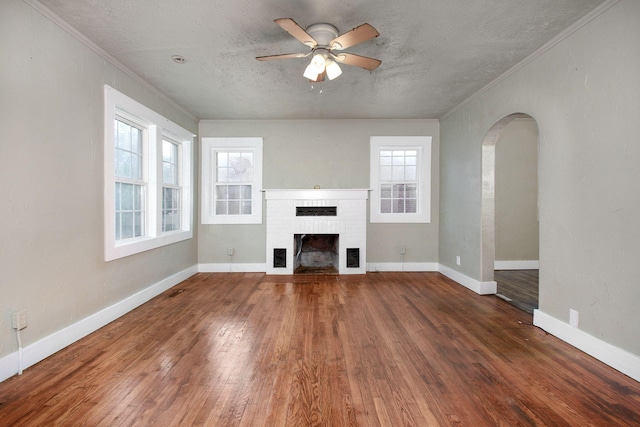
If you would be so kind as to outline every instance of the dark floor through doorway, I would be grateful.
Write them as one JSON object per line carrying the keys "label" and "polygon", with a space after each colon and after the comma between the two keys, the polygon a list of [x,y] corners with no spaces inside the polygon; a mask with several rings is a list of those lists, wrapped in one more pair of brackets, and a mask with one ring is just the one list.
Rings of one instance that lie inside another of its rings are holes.
{"label": "dark floor through doorway", "polygon": [[494,274],[494,279],[497,283],[497,294],[515,306],[532,314],[533,310],[538,308],[538,294],[539,270],[496,270]]}

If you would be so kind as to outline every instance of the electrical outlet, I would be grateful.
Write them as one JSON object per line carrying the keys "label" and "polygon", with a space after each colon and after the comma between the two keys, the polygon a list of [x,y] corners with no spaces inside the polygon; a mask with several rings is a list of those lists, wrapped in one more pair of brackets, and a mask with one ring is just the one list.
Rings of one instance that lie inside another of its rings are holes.
{"label": "electrical outlet", "polygon": [[12,313],[12,326],[14,329],[21,330],[27,327],[27,322],[26,311],[25,309]]}
{"label": "electrical outlet", "polygon": [[461,264],[461,258],[460,256],[456,256],[456,263],[459,267]]}
{"label": "electrical outlet", "polygon": [[234,249],[233,248],[229,248],[227,251],[227,255],[229,256],[233,256],[234,252]]}
{"label": "electrical outlet", "polygon": [[406,249],[403,245],[399,250],[400,254],[404,255],[406,253]]}
{"label": "electrical outlet", "polygon": [[576,327],[577,328],[579,324],[579,312],[575,310],[571,309],[570,308],[569,318],[569,322],[572,327]]}

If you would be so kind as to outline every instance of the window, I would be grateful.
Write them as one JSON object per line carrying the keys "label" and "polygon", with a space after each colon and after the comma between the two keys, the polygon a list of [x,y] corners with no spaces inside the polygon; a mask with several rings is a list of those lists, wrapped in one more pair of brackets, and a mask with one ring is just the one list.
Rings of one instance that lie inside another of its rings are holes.
{"label": "window", "polygon": [[202,219],[202,224],[258,224],[262,222],[262,138],[202,138],[202,182],[203,186]]}
{"label": "window", "polygon": [[430,222],[430,199],[431,137],[423,136],[391,137],[382,136],[371,137],[370,146],[370,177],[372,190],[371,195],[370,222],[425,223]]}
{"label": "window", "polygon": [[145,210],[143,197],[146,191],[146,184],[143,179],[143,170],[142,129],[126,122],[120,118],[115,118],[115,157],[116,161],[115,168],[115,239],[120,240],[142,236],[144,232],[144,220]]}
{"label": "window", "polygon": [[105,86],[105,204],[105,259],[108,261],[191,238],[192,208],[191,146],[194,135],[109,86]]}
{"label": "window", "polygon": [[171,141],[163,140],[162,157],[163,184],[162,193],[162,232],[179,230],[181,226],[181,216],[180,197],[181,199],[179,180],[179,163],[178,156],[179,144]]}

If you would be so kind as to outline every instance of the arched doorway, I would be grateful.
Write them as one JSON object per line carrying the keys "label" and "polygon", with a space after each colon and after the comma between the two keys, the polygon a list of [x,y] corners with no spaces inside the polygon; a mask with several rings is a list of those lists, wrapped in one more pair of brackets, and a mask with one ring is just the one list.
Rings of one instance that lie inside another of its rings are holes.
{"label": "arched doorway", "polygon": [[505,117],[493,125],[483,140],[482,151],[482,281],[497,281],[497,294],[513,304],[531,313],[538,306],[538,245],[539,235],[537,206],[538,196],[537,158],[538,142],[538,130],[536,122],[531,116],[521,113],[514,113]]}

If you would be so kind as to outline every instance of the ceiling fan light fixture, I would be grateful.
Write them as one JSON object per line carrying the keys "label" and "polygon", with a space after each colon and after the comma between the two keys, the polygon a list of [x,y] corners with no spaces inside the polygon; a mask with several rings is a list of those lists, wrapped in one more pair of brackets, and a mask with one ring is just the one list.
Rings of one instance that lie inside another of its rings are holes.
{"label": "ceiling fan light fixture", "polygon": [[316,80],[318,75],[325,71],[326,60],[325,57],[322,53],[315,53],[310,63],[306,68],[303,74],[304,77],[310,80]]}
{"label": "ceiling fan light fixture", "polygon": [[303,74],[303,76],[309,80],[315,81],[316,80],[319,73],[318,73],[316,68],[314,64],[310,63],[306,68]]}
{"label": "ceiling fan light fixture", "polygon": [[334,61],[330,59],[326,59],[326,66],[325,70],[330,81],[336,78],[342,74],[342,71],[338,64]]}

